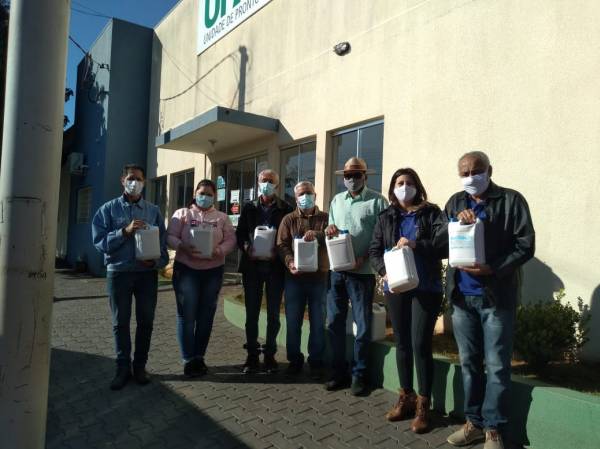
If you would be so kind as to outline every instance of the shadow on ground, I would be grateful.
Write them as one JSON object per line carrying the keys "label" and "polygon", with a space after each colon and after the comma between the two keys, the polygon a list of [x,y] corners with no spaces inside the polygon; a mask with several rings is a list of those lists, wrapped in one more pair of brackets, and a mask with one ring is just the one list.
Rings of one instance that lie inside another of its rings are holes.
{"label": "shadow on ground", "polygon": [[114,360],[104,357],[57,349],[52,349],[52,358],[46,443],[46,449],[111,447],[128,448],[199,448],[250,447],[237,439],[235,435],[180,396],[175,391],[156,381],[143,387],[130,383],[122,391],[113,392],[108,389],[108,383],[114,372]]}

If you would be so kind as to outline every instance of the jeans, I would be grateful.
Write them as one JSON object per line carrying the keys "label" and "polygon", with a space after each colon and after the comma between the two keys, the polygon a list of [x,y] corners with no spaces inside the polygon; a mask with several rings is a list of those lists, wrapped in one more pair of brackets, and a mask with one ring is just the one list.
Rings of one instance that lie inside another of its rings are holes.
{"label": "jeans", "polygon": [[413,356],[416,369],[420,395],[430,399],[433,381],[433,366],[432,343],[433,332],[442,301],[442,293],[435,293],[412,290],[407,292],[398,294],[386,293],[385,297],[387,309],[390,317],[396,342],[396,360],[401,388],[413,391]]}
{"label": "jeans", "polygon": [[215,313],[217,308],[218,296],[222,286],[224,271],[224,266],[203,270],[195,270],[180,262],[175,262],[173,273],[173,284],[176,296],[177,314],[177,335],[184,363],[196,359],[204,359],[212,330]]}
{"label": "jeans", "polygon": [[245,346],[249,355],[258,355],[260,351],[260,346],[258,342],[258,323],[263,295],[263,291],[266,290],[267,308],[267,327],[266,344],[262,347],[265,355],[274,355],[277,350],[276,338],[280,328],[280,310],[284,285],[284,272],[272,269],[270,262],[255,261],[243,274],[242,278],[244,290],[246,317],[245,329],[247,342]]}
{"label": "jeans", "polygon": [[305,310],[308,303],[310,330],[308,345],[308,363],[315,367],[323,365],[325,346],[325,297],[327,285],[327,279],[318,280],[312,278],[308,281],[300,276],[294,276],[287,274],[285,280],[285,311],[287,328],[286,343],[287,358],[290,363],[303,364],[304,356],[301,351],[301,333]]}
{"label": "jeans", "polygon": [[157,296],[158,278],[156,269],[149,271],[129,272],[107,271],[107,285],[112,315],[113,332],[115,340],[116,361],[118,366],[129,366],[131,362],[131,348],[130,325],[132,306],[132,296],[135,297],[136,328],[135,341],[135,349],[133,365],[137,367],[144,367],[147,362],[153,328],[154,315],[157,302]]}
{"label": "jeans", "polygon": [[456,299],[453,304],[452,320],[454,333],[459,349],[465,398],[464,404],[466,418],[477,426],[489,429],[500,429],[508,422],[509,392],[511,377],[511,361],[516,310],[515,303],[507,301],[495,305],[486,296],[467,296]]}
{"label": "jeans", "polygon": [[371,341],[372,305],[375,285],[375,276],[371,274],[360,274],[349,272],[331,272],[330,276],[330,287],[327,299],[327,330],[333,355],[332,365],[335,377],[342,377],[347,374],[348,366],[346,359],[346,319],[348,311],[348,299],[352,306],[353,319],[357,327],[357,332],[354,345],[354,363],[352,369],[352,376],[359,378],[365,378],[367,367],[369,345]]}

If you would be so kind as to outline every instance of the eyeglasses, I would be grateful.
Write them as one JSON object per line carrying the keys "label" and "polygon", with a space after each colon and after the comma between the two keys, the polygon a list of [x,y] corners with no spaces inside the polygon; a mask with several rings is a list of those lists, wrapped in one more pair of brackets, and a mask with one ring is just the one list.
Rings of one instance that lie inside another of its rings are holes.
{"label": "eyeglasses", "polygon": [[361,172],[355,172],[351,173],[344,173],[344,179],[348,179],[346,180],[353,179],[360,179],[363,177],[363,173]]}

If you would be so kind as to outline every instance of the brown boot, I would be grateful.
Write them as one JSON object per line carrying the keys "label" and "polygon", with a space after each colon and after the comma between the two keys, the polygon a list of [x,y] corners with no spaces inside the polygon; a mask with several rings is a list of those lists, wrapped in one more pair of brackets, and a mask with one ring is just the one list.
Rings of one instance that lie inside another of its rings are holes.
{"label": "brown boot", "polygon": [[407,419],[415,413],[416,405],[416,395],[414,391],[408,391],[404,389],[400,389],[399,397],[397,402],[389,412],[387,412],[386,417],[387,420],[392,422]]}
{"label": "brown boot", "polygon": [[418,434],[425,433],[429,428],[430,402],[429,398],[420,395],[417,397],[416,408],[416,412],[415,417],[411,424],[411,430]]}

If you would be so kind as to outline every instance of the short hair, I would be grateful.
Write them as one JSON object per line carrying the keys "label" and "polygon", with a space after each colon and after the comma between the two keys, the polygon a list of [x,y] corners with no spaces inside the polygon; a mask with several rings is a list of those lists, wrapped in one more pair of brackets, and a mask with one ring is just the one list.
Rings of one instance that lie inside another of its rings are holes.
{"label": "short hair", "polygon": [[122,172],[122,176],[127,176],[128,172],[131,170],[137,170],[141,171],[142,174],[145,179],[145,171],[143,167],[137,164],[127,164],[123,166]]}
{"label": "short hair", "polygon": [[416,192],[413,202],[414,205],[420,205],[423,203],[427,202],[427,193],[416,171],[411,168],[399,168],[392,176],[389,187],[388,194],[388,198],[391,204],[399,208],[400,204],[394,192],[397,179],[398,178],[403,175],[409,176],[415,184]]}
{"label": "short hair", "polygon": [[458,166],[464,159],[468,158],[472,158],[476,159],[480,161],[485,165],[486,169],[490,167],[490,160],[486,153],[482,152],[484,151],[474,150],[476,151],[471,151],[464,154],[460,157],[458,161]]}
{"label": "short hair", "polygon": [[310,187],[314,193],[315,189],[313,183],[309,181],[299,181],[294,187],[294,191],[295,195],[296,193],[300,188],[305,187]]}
{"label": "short hair", "polygon": [[271,169],[267,169],[263,170],[259,173],[257,178],[260,179],[262,175],[272,174],[276,182],[274,183],[277,185],[279,185],[280,180],[279,175],[277,172]]}

